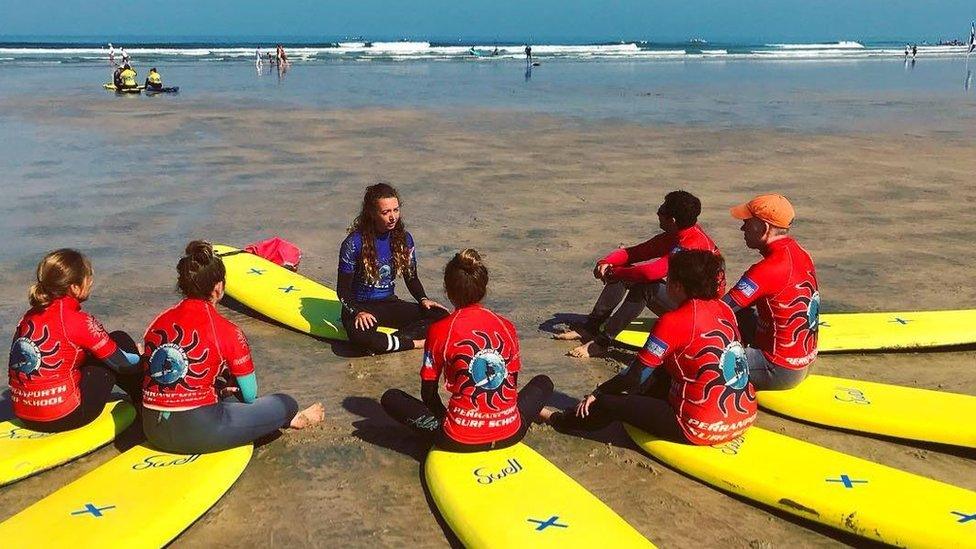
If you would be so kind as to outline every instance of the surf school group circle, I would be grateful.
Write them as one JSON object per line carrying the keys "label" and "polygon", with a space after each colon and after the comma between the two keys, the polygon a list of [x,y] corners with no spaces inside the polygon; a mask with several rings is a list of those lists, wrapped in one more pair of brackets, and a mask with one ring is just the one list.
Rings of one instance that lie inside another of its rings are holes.
{"label": "surf school group circle", "polygon": [[[722,252],[697,222],[702,207],[698,198],[682,189],[667,193],[657,211],[660,232],[645,242],[612,251],[597,261],[592,274],[603,286],[587,319],[553,337],[581,340],[572,357],[603,355],[646,308],[658,315],[631,364],[564,410],[545,406],[555,388],[549,377],[537,374],[519,388],[520,346],[515,324],[483,304],[490,282],[488,265],[476,249],[461,249],[443,268],[443,284],[450,308],[428,297],[417,271],[416,244],[404,222],[398,191],[387,183],[367,186],[361,207],[339,249],[337,292],[341,306],[341,323],[350,341],[367,353],[380,354],[423,348],[419,397],[393,387],[379,399],[388,414],[438,448],[455,452],[475,452],[510,446],[521,440],[533,422],[546,423],[563,432],[596,430],[616,421],[628,423],[663,439],[695,446],[730,442],[751,426],[757,414],[756,390],[785,390],[801,383],[816,356],[820,298],[813,259],[789,233],[796,214],[789,200],[778,194],[761,195],[729,211],[740,222],[745,245],[762,255],[728,290]],[[247,336],[215,308],[225,293],[225,266],[208,241],[190,241],[175,268],[181,300],[151,321],[139,343],[122,331],[110,332],[81,306],[91,295],[95,273],[91,260],[75,249],[60,249],[47,254],[38,264],[27,311],[17,325],[10,351],[9,386],[14,415],[29,429],[50,433],[82,428],[100,415],[118,385],[137,408],[148,443],[163,451],[188,454],[216,452],[249,443],[281,429],[302,429],[325,420],[324,406],[317,402],[303,408],[288,394],[260,395]],[[394,290],[401,279],[413,300],[400,299]],[[445,404],[439,393],[441,384],[450,396]]]}

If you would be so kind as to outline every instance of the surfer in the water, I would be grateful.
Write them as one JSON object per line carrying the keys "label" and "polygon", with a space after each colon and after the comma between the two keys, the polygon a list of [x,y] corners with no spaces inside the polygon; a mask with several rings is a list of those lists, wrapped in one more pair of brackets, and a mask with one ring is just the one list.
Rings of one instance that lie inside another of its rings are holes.
{"label": "surfer in the water", "polygon": [[717,295],[725,264],[721,257],[708,250],[680,251],[671,257],[667,288],[670,299],[679,306],[674,310],[664,313],[656,323],[644,346],[628,367],[599,386],[576,405],[561,411],[543,410],[542,418],[558,429],[589,431],[601,429],[613,421],[626,422],[666,440],[699,445],[711,445],[726,442],[742,434],[755,420],[757,405],[754,388],[749,382],[749,371],[733,312]]}
{"label": "surfer in the water", "polygon": [[111,399],[112,388],[117,385],[123,389],[138,409],[141,398],[141,373],[139,351],[133,339],[122,331],[107,333],[98,320],[81,309],[81,305],[90,295],[95,276],[90,261],[80,252],[70,249],[60,249],[46,255],[37,267],[36,280],[29,292],[30,309],[18,323],[11,348],[8,377],[14,414],[31,430],[46,432],[58,432],[76,429],[93,421]]}
{"label": "surfer in the water", "polygon": [[[668,193],[657,211],[658,223],[663,232],[640,244],[615,250],[598,261],[593,271],[594,277],[603,282],[604,287],[585,324],[555,335],[554,339],[569,340],[583,339],[587,341],[571,351],[568,355],[581,358],[604,356],[614,338],[647,307],[659,316],[675,307],[667,294],[665,280],[668,274],[668,258],[680,250],[705,250],[718,254],[716,245],[697,223],[701,208],[700,200],[689,192],[679,190]],[[719,286],[719,291],[724,293],[724,279]]]}
{"label": "surfer in the water", "polygon": [[[543,374],[535,377],[517,392],[517,377],[521,367],[519,342],[514,324],[480,304],[487,292],[488,272],[477,250],[467,249],[456,254],[444,270],[445,290],[455,309],[450,315],[433,324],[428,332],[421,371],[421,401],[399,389],[389,389],[381,398],[382,405],[389,415],[418,432],[443,449],[461,452],[474,452],[510,446],[521,440],[551,394],[553,387],[551,380]],[[443,375],[446,389],[452,394],[446,408],[438,395],[439,378]]]}
{"label": "surfer in the water", "polygon": [[736,311],[750,365],[750,377],[757,390],[776,390],[792,388],[805,379],[809,366],[817,356],[820,297],[814,264],[811,257],[789,234],[795,213],[791,203],[780,194],[759,195],[749,202],[730,209],[732,216],[743,221],[741,228],[746,246],[762,253],[763,259],[749,268],[723,299]]}
{"label": "surfer in the water", "polygon": [[[423,334],[429,322],[446,316],[448,312],[444,306],[427,297],[424,287],[417,275],[417,263],[413,237],[406,229],[401,216],[399,195],[393,187],[383,182],[367,187],[360,212],[350,227],[348,235],[341,244],[339,255],[337,293],[342,305],[341,319],[350,341],[373,353],[384,353],[408,350],[423,345]],[[417,303],[412,303],[402,300],[395,295],[396,279],[402,276],[408,290]],[[380,326],[400,330],[392,335],[377,331]]]}
{"label": "surfer in the water", "polygon": [[316,403],[301,411],[293,397],[280,393],[259,397],[253,363],[246,337],[239,328],[219,314],[214,305],[224,296],[225,267],[208,242],[194,241],[189,243],[177,266],[179,287],[184,299],[158,316],[147,329],[145,336],[143,391],[144,399],[143,428],[150,443],[161,450],[189,454],[215,452],[246,444],[282,428],[300,429],[320,422],[325,418],[322,403]]}

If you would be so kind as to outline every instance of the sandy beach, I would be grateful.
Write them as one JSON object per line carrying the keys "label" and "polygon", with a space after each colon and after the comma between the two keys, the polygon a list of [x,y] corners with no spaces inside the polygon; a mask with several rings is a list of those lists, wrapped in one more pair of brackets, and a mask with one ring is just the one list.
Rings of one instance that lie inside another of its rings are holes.
{"label": "sandy beach", "polygon": [[[730,278],[736,278],[759,256],[747,248],[727,208],[766,191],[788,195],[798,209],[795,235],[816,261],[825,312],[976,308],[975,145],[962,135],[902,127],[882,132],[804,132],[594,120],[508,110],[278,107],[185,98],[178,103],[49,96],[0,98],[0,120],[31,137],[1,180],[0,333],[11,334],[23,310],[35,263],[50,249],[71,245],[92,255],[96,271],[95,292],[87,306],[110,330],[122,329],[138,336],[158,313],[176,301],[175,264],[186,242],[195,237],[238,246],[277,234],[300,245],[305,253],[299,272],[334,286],[338,247],[368,185],[384,179],[400,188],[404,218],[418,245],[420,273],[429,293],[446,303],[440,280],[444,264],[459,248],[474,247],[484,254],[492,276],[487,305],[513,320],[521,333],[524,375],[548,374],[558,389],[553,404],[567,404],[628,363],[632,355],[622,350],[605,359],[577,360],[564,356],[573,344],[549,339],[554,323],[588,312],[601,287],[589,274],[594,261],[615,246],[642,241],[657,232],[656,207],[669,190],[685,189],[702,198],[702,223],[726,256]],[[420,351],[360,358],[345,344],[323,342],[224,306],[220,310],[244,329],[250,341],[262,392],[291,392],[301,403],[321,399],[328,413],[325,426],[283,436],[260,447],[238,483],[174,544],[179,547],[402,546],[443,547],[449,542],[420,486],[420,462],[426,449],[383,413],[376,399],[390,386],[419,391]],[[819,547],[860,544],[865,541],[752,505],[678,473],[638,451],[616,425],[583,440],[535,425],[525,441],[595,494],[659,547]],[[962,450],[874,438],[807,425],[762,412],[757,425],[810,442],[976,491],[976,462]],[[950,352],[821,356],[812,367],[815,372],[976,395],[976,350]],[[119,453],[120,443],[0,491],[0,521]]]}

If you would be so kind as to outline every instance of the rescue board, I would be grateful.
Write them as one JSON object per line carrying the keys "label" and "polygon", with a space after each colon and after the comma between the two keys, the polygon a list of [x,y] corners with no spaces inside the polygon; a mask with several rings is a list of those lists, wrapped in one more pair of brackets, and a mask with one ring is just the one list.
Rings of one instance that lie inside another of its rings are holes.
{"label": "rescue board", "polygon": [[[915,349],[969,345],[976,344],[976,309],[963,310],[875,313],[849,313],[821,314],[819,318],[818,353]],[[618,342],[634,347],[642,347],[656,319],[642,318],[632,323],[615,338]]]}
{"label": "rescue board", "polygon": [[144,90],[144,86],[139,86],[132,88],[126,88],[118,89],[114,84],[110,83],[103,84],[103,88],[107,90],[114,91],[117,93],[140,93]]}
{"label": "rescue board", "polygon": [[[335,290],[258,256],[230,246],[213,244],[214,251],[222,257],[226,272],[226,293],[238,302],[267,317],[299,331],[327,339],[348,340],[347,334],[341,323],[341,305]],[[396,330],[380,327],[379,332],[392,333]]]}
{"label": "rescue board", "polygon": [[976,396],[817,375],[811,375],[798,386],[790,390],[757,392],[760,406],[777,413],[804,421],[833,427],[900,438],[976,448],[976,425],[970,420],[976,417]]}
{"label": "rescue board", "polygon": [[5,485],[68,462],[93,451],[110,442],[133,422],[135,415],[135,408],[125,401],[115,401],[107,404],[99,416],[89,424],[74,430],[57,433],[43,433],[28,429],[17,419],[0,423],[0,485]]}
{"label": "rescue board", "polygon": [[170,454],[140,444],[39,501],[0,524],[0,537],[5,548],[49,547],[115,548],[157,548],[165,546],[213,506],[240,476],[250,459],[254,446],[249,445],[211,454],[193,455]]}
{"label": "rescue board", "polygon": [[976,547],[976,492],[950,485],[808,443],[756,427],[749,428],[744,435],[728,443],[714,446],[696,446],[661,440],[630,425],[625,425],[628,435],[647,453],[674,468],[718,488],[797,516],[870,539],[901,547]]}
{"label": "rescue board", "polygon": [[520,443],[507,448],[475,453],[454,453],[436,449],[431,450],[424,465],[424,474],[429,491],[443,518],[466,548],[506,547],[654,547],[651,543],[606,505],[550,462],[526,445]]}

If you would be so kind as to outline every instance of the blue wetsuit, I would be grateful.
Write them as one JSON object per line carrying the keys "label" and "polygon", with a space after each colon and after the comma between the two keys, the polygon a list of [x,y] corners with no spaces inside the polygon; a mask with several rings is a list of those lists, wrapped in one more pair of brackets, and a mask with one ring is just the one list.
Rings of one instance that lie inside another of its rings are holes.
{"label": "blue wetsuit", "polygon": [[[339,255],[337,292],[342,305],[342,322],[350,341],[374,353],[394,352],[414,348],[413,340],[425,337],[427,322],[444,316],[448,313],[440,308],[425,309],[418,304],[426,297],[425,289],[417,276],[417,265],[414,240],[410,233],[406,232],[406,242],[409,252],[411,267],[408,274],[395,272],[390,232],[375,236],[376,259],[378,264],[378,280],[374,282],[367,281],[362,265],[363,235],[355,230],[345,238],[341,245]],[[357,314],[364,311],[373,314],[378,323],[368,330],[358,329],[353,322]],[[395,295],[396,279],[402,275],[407,288],[417,303],[404,302]],[[376,331],[379,326],[402,330],[394,334],[387,334]]]}

